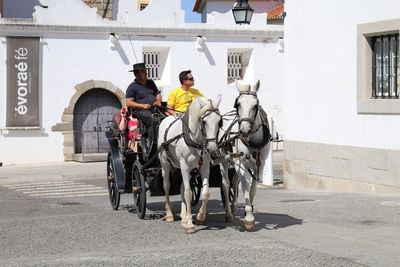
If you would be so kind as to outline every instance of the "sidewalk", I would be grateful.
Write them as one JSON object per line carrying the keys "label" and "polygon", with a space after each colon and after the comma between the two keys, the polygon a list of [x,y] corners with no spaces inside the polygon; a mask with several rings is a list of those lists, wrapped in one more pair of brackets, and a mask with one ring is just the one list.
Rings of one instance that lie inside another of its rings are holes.
{"label": "sidewalk", "polygon": [[77,180],[84,179],[96,179],[106,177],[106,162],[83,163],[73,162],[57,162],[53,163],[13,166],[6,166],[0,167],[0,184],[15,183],[24,181],[28,182],[45,181],[43,182],[49,181],[67,179]]}
{"label": "sidewalk", "polygon": [[[54,179],[60,179],[67,178],[76,180],[83,179],[97,178],[106,176],[106,162],[79,163],[70,161],[71,162],[61,162],[47,163],[11,166],[4,166],[0,167],[0,184],[3,183],[21,181],[27,181],[34,182],[38,180],[43,181],[50,181]],[[283,179],[283,167],[282,169],[283,153],[282,149],[274,152],[273,162],[274,174],[274,178],[279,184]]]}

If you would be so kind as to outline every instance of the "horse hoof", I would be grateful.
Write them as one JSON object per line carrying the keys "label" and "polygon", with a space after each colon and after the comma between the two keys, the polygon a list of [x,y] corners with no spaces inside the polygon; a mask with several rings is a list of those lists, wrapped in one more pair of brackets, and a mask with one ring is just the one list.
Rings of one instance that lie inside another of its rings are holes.
{"label": "horse hoof", "polygon": [[172,216],[165,216],[165,219],[167,223],[175,222],[174,221],[174,217]]}
{"label": "horse hoof", "polygon": [[206,216],[199,213],[196,217],[196,224],[200,224],[200,225],[204,224],[205,220],[205,218]]}
{"label": "horse hoof", "polygon": [[231,213],[234,214],[235,212],[235,205],[231,205]]}
{"label": "horse hoof", "polygon": [[196,224],[201,225],[203,225],[205,221],[203,220],[196,220]]}
{"label": "horse hoof", "polygon": [[233,221],[233,216],[225,216],[225,222],[227,222],[228,223]]}
{"label": "horse hoof", "polygon": [[186,234],[190,234],[195,233],[195,227],[193,226],[189,227],[185,227],[185,230]]}
{"label": "horse hoof", "polygon": [[245,225],[246,230],[250,231],[255,229],[255,222],[253,221],[246,221],[245,219],[244,223],[244,227]]}

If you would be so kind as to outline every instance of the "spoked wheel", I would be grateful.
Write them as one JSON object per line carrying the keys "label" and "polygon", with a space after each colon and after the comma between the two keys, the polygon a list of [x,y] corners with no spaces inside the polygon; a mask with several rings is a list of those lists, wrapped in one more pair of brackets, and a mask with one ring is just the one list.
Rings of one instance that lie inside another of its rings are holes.
{"label": "spoked wheel", "polygon": [[[233,178],[235,174],[235,169],[233,168],[229,168],[228,171],[228,175],[230,183],[230,186],[228,194],[229,202],[231,205],[235,197],[235,192],[234,188],[236,187],[236,192],[239,194],[238,188],[239,184],[233,185]],[[220,190],[221,198],[224,208],[225,206],[225,197],[223,189],[223,184],[221,183]],[[238,195],[236,197],[237,200],[238,196]]]}
{"label": "spoked wheel", "polygon": [[108,152],[107,163],[107,180],[109,196],[110,202],[113,209],[113,210],[117,210],[119,208],[120,200],[120,195],[116,181],[115,170],[114,164],[112,160],[111,151]]}
{"label": "spoked wheel", "polygon": [[[234,189],[231,181],[229,191],[228,193],[229,203],[232,203],[234,198]],[[225,196],[223,188],[223,184],[221,184],[220,189],[221,198],[224,208],[225,206]],[[237,190],[236,190],[237,192],[239,191]]]}
{"label": "spoked wheel", "polygon": [[146,188],[144,176],[141,170],[141,166],[140,161],[136,160],[133,166],[132,170],[132,174],[133,196],[137,214],[140,219],[144,219],[146,211]]}
{"label": "spoked wheel", "polygon": [[202,179],[200,175],[195,175],[197,176],[192,177],[190,183],[191,188],[192,192],[192,198],[191,205],[194,206],[199,202],[202,186]]}
{"label": "spoked wheel", "polygon": [[[239,185],[240,184],[233,185],[231,176],[230,178],[229,176],[229,181],[230,181],[229,185],[229,189],[228,193],[229,203],[232,204],[233,200],[235,197],[235,193],[234,186],[236,186],[236,191],[239,196]],[[218,189],[220,190],[222,203],[224,206],[225,208],[225,197],[224,190],[224,186],[221,182],[221,187]],[[238,197],[238,196],[236,196],[236,200]]]}

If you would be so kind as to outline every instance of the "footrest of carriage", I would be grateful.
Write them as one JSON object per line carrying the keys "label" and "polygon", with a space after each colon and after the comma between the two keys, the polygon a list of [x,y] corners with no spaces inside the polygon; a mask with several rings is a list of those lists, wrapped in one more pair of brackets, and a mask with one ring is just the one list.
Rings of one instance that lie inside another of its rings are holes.
{"label": "footrest of carriage", "polygon": [[133,151],[129,149],[125,151],[124,150],[124,155],[128,157],[133,156],[138,153]]}
{"label": "footrest of carriage", "polygon": [[213,165],[217,165],[225,161],[240,157],[244,155],[243,152],[239,152],[241,153],[230,153],[220,157],[211,160],[211,164]]}

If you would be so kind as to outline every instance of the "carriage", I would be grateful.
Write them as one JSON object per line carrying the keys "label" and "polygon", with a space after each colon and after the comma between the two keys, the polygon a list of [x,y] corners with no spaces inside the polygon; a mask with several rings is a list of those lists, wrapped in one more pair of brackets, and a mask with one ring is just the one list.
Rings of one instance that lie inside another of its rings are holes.
{"label": "carriage", "polygon": [[[193,222],[191,206],[197,203],[201,193],[202,199],[202,204],[196,217],[197,223],[202,224],[206,217],[206,208],[210,193],[208,187],[219,186],[225,210],[225,222],[233,221],[236,202],[237,202],[239,180],[244,194],[244,225],[247,230],[253,230],[255,226],[255,218],[253,214],[253,203],[258,183],[265,167],[265,162],[270,153],[272,139],[266,112],[261,107],[257,94],[260,84],[259,80],[255,85],[243,84],[237,80],[236,85],[239,93],[234,104],[233,118],[226,119],[220,114],[218,109],[222,96],[220,95],[213,99],[196,98],[188,108],[184,115],[178,118],[171,116],[165,118],[160,110],[154,112],[155,123],[150,129],[159,132],[158,144],[151,144],[147,150],[143,138],[139,140],[137,153],[131,153],[126,145],[126,135],[117,135],[107,134],[110,144],[110,149],[107,164],[107,178],[111,205],[114,209],[118,209],[121,193],[132,193],[139,218],[144,218],[146,210],[146,195],[148,191],[153,195],[166,195],[166,223],[174,220],[169,195],[182,194],[181,225],[188,234],[196,231]],[[223,133],[220,139],[218,133]]]}
{"label": "carriage", "polygon": [[[145,143],[147,139],[138,137],[137,142],[137,151],[135,152],[130,149],[128,145],[128,138],[127,132],[118,131],[110,120],[106,135],[110,145],[107,160],[107,182],[110,202],[112,209],[117,210],[120,204],[120,199],[122,194],[132,194],[137,215],[141,219],[145,218],[147,201],[147,196],[164,196],[163,181],[160,164],[158,157],[158,145],[156,139],[151,144]],[[192,198],[191,205],[194,206],[199,202],[202,185],[202,179],[198,169],[194,169],[191,173],[190,185],[192,193]],[[179,168],[172,168],[170,175],[171,186],[169,191],[169,195],[177,195],[181,193],[182,187],[182,176]],[[210,167],[210,187],[220,187],[221,197],[224,203],[224,195],[222,187],[222,178],[217,160],[214,165]],[[156,106],[152,109],[153,117],[153,126],[149,129],[157,133],[160,122],[164,119],[165,102],[161,108]],[[139,132],[144,132],[143,127],[144,123],[139,121]],[[233,189],[229,194],[229,199],[233,199]]]}

